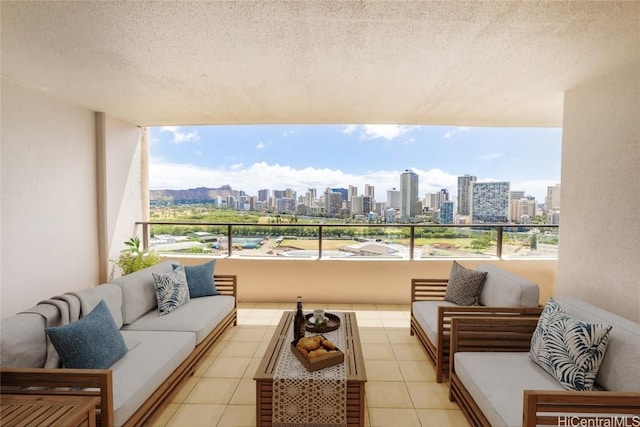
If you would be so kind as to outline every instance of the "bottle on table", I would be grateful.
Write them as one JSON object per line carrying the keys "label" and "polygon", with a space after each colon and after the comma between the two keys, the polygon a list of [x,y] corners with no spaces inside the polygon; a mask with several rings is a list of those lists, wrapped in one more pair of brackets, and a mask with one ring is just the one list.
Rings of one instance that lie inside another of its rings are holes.
{"label": "bottle on table", "polygon": [[301,338],[305,336],[306,326],[306,320],[303,312],[302,305],[302,297],[298,295],[297,300],[297,306],[295,315],[294,320],[294,339],[296,342]]}

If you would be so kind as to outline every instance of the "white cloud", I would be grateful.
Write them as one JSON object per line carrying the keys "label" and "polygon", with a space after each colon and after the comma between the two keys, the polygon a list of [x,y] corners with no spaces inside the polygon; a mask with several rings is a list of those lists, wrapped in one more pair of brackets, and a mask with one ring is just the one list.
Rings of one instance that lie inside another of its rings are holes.
{"label": "white cloud", "polygon": [[261,142],[257,144],[256,148],[257,150],[261,150],[266,148],[266,144],[262,142]]}
{"label": "white cloud", "polygon": [[390,124],[379,125],[377,124],[369,124],[365,125],[348,125],[343,129],[343,133],[346,134],[358,133],[361,139],[377,139],[382,138],[391,141],[406,133],[410,132],[417,128],[417,126],[400,125]]}
{"label": "white cloud", "polygon": [[450,130],[445,133],[444,137],[448,139],[456,133],[459,132],[465,132],[470,130],[471,128],[472,127],[463,126],[459,126],[454,129]]}
{"label": "white cloud", "polygon": [[160,128],[160,132],[167,132],[173,134],[173,138],[170,142],[175,144],[179,144],[188,142],[193,141],[198,141],[200,138],[197,130],[189,132],[181,132],[181,127],[177,126],[164,126]]}
{"label": "white cloud", "polygon": [[[356,175],[333,169],[308,167],[301,169],[296,169],[289,166],[259,162],[246,167],[241,164],[236,164],[228,168],[220,169],[211,169],[188,164],[179,164],[167,162],[159,158],[152,159],[149,168],[151,189],[185,189],[203,186],[216,187],[226,184],[231,185],[233,189],[246,191],[250,195],[257,195],[258,190],[265,188],[274,189],[292,188],[300,195],[304,195],[308,188],[316,188],[318,192],[323,192],[328,187],[341,187],[346,188],[350,185],[357,185],[363,192],[365,184],[374,185],[377,201],[386,201],[386,191],[394,187],[399,189],[401,171],[369,171],[360,175]],[[412,168],[420,176],[419,193],[421,198],[428,192],[438,191],[442,188],[446,188],[451,192],[456,192],[457,175],[447,173],[439,169],[423,170]]]}
{"label": "white cloud", "polygon": [[506,155],[503,153],[488,153],[490,154],[483,155],[478,157],[479,160],[488,161],[498,159],[503,157]]}

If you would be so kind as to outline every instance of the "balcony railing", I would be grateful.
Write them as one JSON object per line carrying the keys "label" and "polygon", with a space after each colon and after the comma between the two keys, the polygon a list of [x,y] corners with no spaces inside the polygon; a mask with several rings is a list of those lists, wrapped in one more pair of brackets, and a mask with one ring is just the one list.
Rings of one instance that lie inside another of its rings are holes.
{"label": "balcony railing", "polygon": [[558,225],[473,224],[469,225],[413,224],[392,224],[254,223],[168,222],[149,221],[136,223],[142,230],[144,248],[162,253],[177,254],[206,254],[218,256],[284,257],[313,259],[342,258],[408,259],[483,257],[500,259],[521,257],[556,259],[558,250]]}

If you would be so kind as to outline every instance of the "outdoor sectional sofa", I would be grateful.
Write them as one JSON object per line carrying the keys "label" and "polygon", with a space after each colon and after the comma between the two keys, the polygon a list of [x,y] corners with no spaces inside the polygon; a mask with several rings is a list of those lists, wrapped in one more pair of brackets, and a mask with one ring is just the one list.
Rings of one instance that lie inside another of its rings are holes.
{"label": "outdoor sectional sofa", "polygon": [[[164,315],[159,314],[152,273],[165,274],[174,271],[173,261],[165,261],[156,265],[122,277],[111,282],[77,292],[65,294],[40,303],[36,307],[2,320],[1,351],[1,375],[2,393],[24,394],[30,392],[24,387],[38,387],[38,393],[91,395],[99,396],[98,424],[104,426],[132,426],[143,425],[153,412],[184,378],[193,373],[195,365],[227,328],[236,324],[236,275],[215,275],[215,285],[218,295],[193,298],[187,303]],[[126,354],[107,369],[62,369],[54,348],[48,341],[45,327],[70,324],[91,312],[103,299],[126,344]]]}
{"label": "outdoor sectional sofa", "polygon": [[487,273],[479,298],[479,305],[471,306],[462,306],[448,301],[444,301],[449,279],[412,279],[411,334],[416,335],[436,367],[436,381],[440,384],[449,372],[449,343],[451,319],[454,316],[493,316],[499,314],[512,315],[537,318],[543,309],[539,305],[539,286],[530,281],[491,264],[479,264],[475,270]]}
{"label": "outdoor sectional sofa", "polygon": [[[453,357],[450,375],[450,400],[457,402],[472,426],[520,426],[531,427],[544,425],[559,426],[640,426],[640,325],[573,297],[555,297],[555,302],[567,315],[580,321],[598,325],[610,326],[604,355],[599,366],[591,360],[583,363],[587,354],[590,358],[598,350],[591,347],[574,360],[586,367],[596,366],[595,391],[583,391],[584,387],[568,390],[559,380],[582,379],[561,363],[554,362],[553,366],[562,367],[553,375],[545,370],[529,356],[530,345],[538,324],[538,320],[519,316],[454,318],[451,327],[451,350]],[[575,342],[568,331],[559,334],[568,349]],[[588,326],[581,326],[572,333],[596,330]],[[583,337],[576,342],[592,343]],[[557,325],[563,321],[554,320],[548,323]],[[558,351],[544,349],[547,354]]]}

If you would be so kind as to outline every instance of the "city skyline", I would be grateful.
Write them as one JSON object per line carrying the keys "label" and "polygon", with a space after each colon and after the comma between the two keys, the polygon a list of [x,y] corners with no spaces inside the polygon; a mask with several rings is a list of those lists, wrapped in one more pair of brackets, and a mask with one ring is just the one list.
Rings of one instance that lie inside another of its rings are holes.
{"label": "city skyline", "polygon": [[366,184],[376,187],[376,200],[389,189],[400,189],[400,174],[405,170],[411,170],[419,176],[419,198],[444,188],[453,196],[457,194],[458,177],[468,174],[476,176],[479,182],[510,181],[512,190],[521,190],[543,203],[547,187],[560,182],[560,164],[561,130],[554,128],[478,128],[443,126],[366,125],[247,125],[243,126],[195,126],[150,128],[150,189],[181,189],[230,185],[233,189],[257,196],[259,189],[268,188],[272,190],[290,188],[303,195],[310,187],[322,192],[327,187],[357,187],[359,195],[364,194]]}

